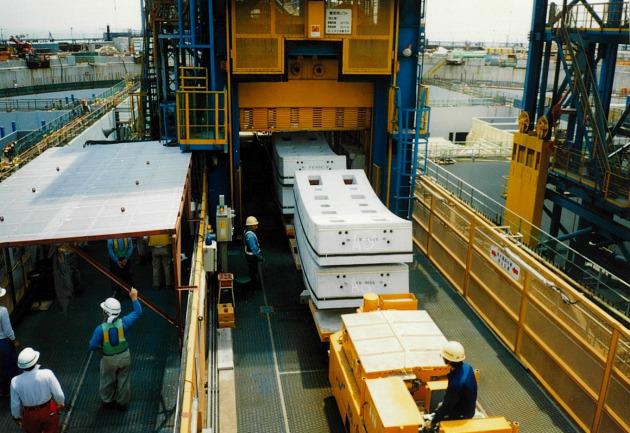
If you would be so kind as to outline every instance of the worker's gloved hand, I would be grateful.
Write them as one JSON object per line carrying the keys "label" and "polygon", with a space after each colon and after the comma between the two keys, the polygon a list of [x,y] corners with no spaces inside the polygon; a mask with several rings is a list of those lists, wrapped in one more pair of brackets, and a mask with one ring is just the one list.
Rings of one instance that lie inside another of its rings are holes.
{"label": "worker's gloved hand", "polygon": [[129,290],[129,295],[132,301],[137,300],[138,298],[138,293],[137,289],[136,289],[132,287],[130,291]]}
{"label": "worker's gloved hand", "polygon": [[435,413],[430,413],[432,414],[427,414],[423,415],[424,425],[423,423],[423,428],[424,432],[429,432],[433,431],[433,423],[432,423]]}
{"label": "worker's gloved hand", "polygon": [[20,347],[20,343],[19,343],[18,339],[14,339],[12,342],[14,349],[16,349],[16,350]]}

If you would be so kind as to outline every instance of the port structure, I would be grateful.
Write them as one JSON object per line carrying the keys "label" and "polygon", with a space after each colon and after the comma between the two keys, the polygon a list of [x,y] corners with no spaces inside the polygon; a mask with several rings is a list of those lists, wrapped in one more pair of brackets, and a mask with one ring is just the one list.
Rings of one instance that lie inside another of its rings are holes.
{"label": "port structure", "polygon": [[[240,133],[247,132],[260,134],[301,130],[324,131],[339,142],[341,137],[362,149],[366,157],[365,168],[377,193],[398,215],[409,218],[414,180],[418,166],[418,149],[425,149],[429,133],[428,91],[420,83],[424,42],[424,0],[385,1],[376,3],[299,1],[254,2],[250,1],[148,0],[144,3],[145,59],[141,93],[145,136],[178,143],[183,151],[210,151],[217,165],[215,181],[240,216]],[[217,198],[209,197],[212,207]]]}
{"label": "port structure", "polygon": [[[610,110],[618,46],[627,43],[629,5],[627,1],[613,0],[602,2],[572,1],[556,4],[543,0],[536,0],[534,4],[530,37],[528,62],[522,104],[521,127],[515,138],[508,192],[507,207],[535,225],[540,226],[543,212],[550,217],[549,233],[627,281],[627,265],[630,255],[627,245],[630,235],[627,223],[630,217],[629,135],[627,125],[628,107],[613,122]],[[529,233],[522,233],[529,245],[541,250],[548,246],[545,239],[531,239]],[[576,228],[564,228],[562,220],[572,215],[580,219]],[[589,286],[589,279],[579,273],[571,276],[585,286]],[[550,209],[544,206],[546,200],[552,205]],[[552,252],[548,259],[554,260]]]}

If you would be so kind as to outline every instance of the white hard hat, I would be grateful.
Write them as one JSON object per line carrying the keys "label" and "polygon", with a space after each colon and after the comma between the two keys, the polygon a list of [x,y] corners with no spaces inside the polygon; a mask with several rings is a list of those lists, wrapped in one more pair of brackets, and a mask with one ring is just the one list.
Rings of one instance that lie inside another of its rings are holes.
{"label": "white hard hat", "polygon": [[0,297],[3,297],[7,292],[5,288],[1,287],[0,288]]}
{"label": "white hard hat", "polygon": [[34,366],[37,362],[40,356],[40,352],[36,351],[29,346],[21,351],[18,357],[17,365],[21,369],[26,369]]}
{"label": "white hard hat", "polygon": [[121,311],[121,306],[120,302],[116,299],[110,297],[100,304],[103,311],[109,316],[118,316]]}
{"label": "white hard hat", "polygon": [[465,351],[463,346],[459,342],[455,341],[448,341],[442,348],[440,352],[442,357],[447,360],[453,362],[462,362],[465,358]]}
{"label": "white hard hat", "polygon": [[252,226],[260,224],[255,216],[249,216],[246,219],[246,221],[245,225],[248,226]]}

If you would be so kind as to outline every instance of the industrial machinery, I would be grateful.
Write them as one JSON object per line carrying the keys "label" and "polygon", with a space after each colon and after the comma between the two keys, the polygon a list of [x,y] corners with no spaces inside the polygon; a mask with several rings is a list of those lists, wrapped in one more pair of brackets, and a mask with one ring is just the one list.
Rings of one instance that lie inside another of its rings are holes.
{"label": "industrial machinery", "polygon": [[[570,1],[563,6],[543,0],[535,0],[520,123],[520,131],[515,134],[506,205],[514,214],[506,221],[513,233],[521,233],[524,242],[554,262],[555,240],[543,238],[541,234],[527,225],[541,226],[544,212],[550,220],[547,230],[555,239],[569,243],[572,248],[617,275],[620,279],[611,278],[610,284],[629,279],[630,239],[630,132],[627,119],[630,109],[624,98],[625,109],[611,110],[618,45],[628,43],[629,6],[627,1],[609,0],[604,2]],[[565,271],[584,287],[596,291],[599,276],[595,270],[592,275],[577,267]],[[573,228],[567,223],[575,220]]]}
{"label": "industrial machinery", "polygon": [[[146,134],[168,141],[176,141],[183,151],[210,151],[216,163],[210,175],[216,191],[230,191],[225,200],[240,213],[241,133],[262,133],[303,130],[324,132],[337,140],[359,145],[367,156],[366,170],[377,194],[398,215],[408,217],[419,150],[425,148],[428,135],[427,89],[420,84],[424,38],[424,0],[335,2],[331,1],[232,1],[224,2],[181,0],[150,0],[145,2],[145,48],[142,103]],[[210,206],[216,205],[217,196],[210,196]]]}
{"label": "industrial machinery", "polygon": [[[416,309],[417,301],[412,294],[378,296],[374,294],[366,294],[363,306],[357,313],[342,315],[342,330],[330,336],[329,377],[333,395],[337,403],[347,433],[377,433],[394,432],[417,433],[424,424],[422,415],[431,411],[431,392],[436,389],[444,389],[445,377],[450,370],[440,355],[440,350],[447,340],[427,312]],[[511,423],[501,416],[466,420],[444,421],[440,423],[440,433],[480,433],[484,432],[503,433],[518,433],[518,423]]]}

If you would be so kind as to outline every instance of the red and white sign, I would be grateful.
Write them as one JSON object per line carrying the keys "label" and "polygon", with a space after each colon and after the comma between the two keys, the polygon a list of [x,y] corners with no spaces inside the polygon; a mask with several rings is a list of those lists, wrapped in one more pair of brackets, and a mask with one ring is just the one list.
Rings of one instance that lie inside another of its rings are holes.
{"label": "red and white sign", "polygon": [[517,281],[521,280],[520,279],[521,271],[519,266],[517,265],[495,245],[490,245],[490,255],[492,259],[508,273],[511,277]]}

